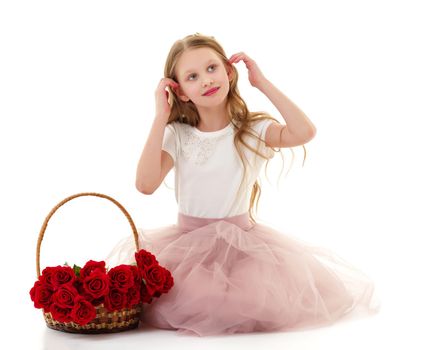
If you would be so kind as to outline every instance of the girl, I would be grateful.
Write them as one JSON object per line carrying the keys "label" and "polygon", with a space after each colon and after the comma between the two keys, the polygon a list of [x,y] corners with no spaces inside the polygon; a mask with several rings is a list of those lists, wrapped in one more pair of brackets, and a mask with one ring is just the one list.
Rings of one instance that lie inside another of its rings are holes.
{"label": "girl", "polygon": [[[255,199],[261,194],[257,179],[261,165],[274,156],[274,147],[282,148],[303,145],[314,137],[316,128],[305,114],[272,84],[262,73],[255,61],[242,52],[232,55],[228,60],[221,45],[212,37],[195,34],[175,42],[168,55],[163,77],[156,91],[156,114],[149,136],[138,164],[136,187],[142,193],[150,195],[158,188],[170,170],[175,167],[175,193],[179,211],[176,224],[153,229],[139,229],[141,247],[154,253],[159,263],[171,271],[174,279],[174,288],[149,305],[145,305],[142,317],[143,321],[155,327],[203,336],[216,334],[294,329],[330,324],[360,306],[372,311],[373,283],[362,273],[333,254],[288,237],[270,227],[257,223],[252,213]],[[285,125],[264,113],[250,113],[237,88],[238,73],[234,65],[241,61],[246,64],[250,84],[265,94],[275,106],[285,120]],[[115,264],[130,262],[134,254],[134,243],[128,239],[120,243],[108,257],[116,260]]]}

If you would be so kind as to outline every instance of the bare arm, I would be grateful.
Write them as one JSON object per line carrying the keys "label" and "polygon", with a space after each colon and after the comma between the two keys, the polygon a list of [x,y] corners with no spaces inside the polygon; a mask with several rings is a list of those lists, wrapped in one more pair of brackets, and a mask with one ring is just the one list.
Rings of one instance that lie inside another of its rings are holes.
{"label": "bare arm", "polygon": [[310,141],[316,135],[316,128],[307,116],[302,112],[300,108],[296,105],[267,79],[266,79],[255,61],[243,52],[239,52],[231,56],[229,60],[230,63],[236,63],[242,60],[248,69],[248,77],[251,85],[257,88],[267,96],[281,114],[287,124],[272,123],[267,129],[265,139],[267,145],[273,147],[291,147],[304,144]]}
{"label": "bare arm", "polygon": [[143,150],[137,167],[136,182],[136,187],[141,193],[148,194],[152,194],[160,185],[164,178],[173,166],[173,160],[168,153],[162,150],[162,146],[164,134],[164,130],[168,119],[157,116],[153,123],[147,140]]}
{"label": "bare arm", "polygon": [[[291,147],[304,144],[310,141],[316,135],[316,128],[307,116],[302,112],[300,108],[296,105],[285,95],[269,81],[265,78],[258,86],[259,90],[265,94],[270,100],[281,114],[286,122],[286,125],[276,123],[272,123],[267,129],[265,139],[267,145],[273,147]],[[281,134],[283,130],[283,135]]]}
{"label": "bare arm", "polygon": [[173,166],[173,160],[169,154],[162,150],[162,146],[164,135],[164,131],[171,111],[168,99],[169,93],[165,89],[168,87],[174,89],[178,89],[178,83],[169,78],[162,78],[155,92],[156,111],[154,120],[146,143],[143,150],[137,167],[136,182],[136,188],[141,192],[145,194],[152,194],[159,186],[167,174]]}

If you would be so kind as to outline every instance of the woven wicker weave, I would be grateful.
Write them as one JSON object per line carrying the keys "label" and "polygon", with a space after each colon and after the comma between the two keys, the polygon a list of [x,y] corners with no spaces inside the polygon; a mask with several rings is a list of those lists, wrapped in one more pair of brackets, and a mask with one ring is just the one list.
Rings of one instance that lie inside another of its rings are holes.
{"label": "woven wicker weave", "polygon": [[[73,333],[95,334],[98,333],[111,333],[124,331],[137,328],[139,323],[141,309],[142,303],[131,308],[127,308],[110,312],[102,304],[95,307],[96,311],[96,318],[85,325],[80,325],[73,322],[61,322],[54,320],[50,312],[46,313],[43,312],[44,318],[48,327],[56,330]],[[52,209],[46,218],[39,233],[36,252],[36,261],[37,279],[41,275],[40,270],[40,252],[42,240],[49,221],[52,216],[61,206],[75,198],[83,196],[94,196],[107,199],[117,205],[129,221],[135,239],[136,251],[139,251],[138,234],[135,225],[131,217],[124,207],[116,200],[104,194],[90,192],[86,192],[73,195],[64,199]]]}

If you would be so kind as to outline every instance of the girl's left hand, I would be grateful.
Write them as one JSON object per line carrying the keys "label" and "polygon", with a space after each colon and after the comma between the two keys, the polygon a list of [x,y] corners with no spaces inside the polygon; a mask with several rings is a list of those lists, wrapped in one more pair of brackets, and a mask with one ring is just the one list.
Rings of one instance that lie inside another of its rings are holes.
{"label": "girl's left hand", "polygon": [[237,63],[242,60],[245,64],[248,70],[248,77],[250,84],[254,87],[259,88],[260,86],[266,79],[254,60],[252,59],[247,55],[243,52],[239,52],[239,53],[234,54],[230,57],[229,62],[232,63]]}

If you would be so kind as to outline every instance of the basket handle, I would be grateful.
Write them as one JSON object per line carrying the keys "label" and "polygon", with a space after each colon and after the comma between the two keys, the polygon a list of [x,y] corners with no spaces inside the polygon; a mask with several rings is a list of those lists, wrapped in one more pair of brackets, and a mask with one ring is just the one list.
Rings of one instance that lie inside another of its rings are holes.
{"label": "basket handle", "polygon": [[49,221],[53,214],[63,205],[69,201],[75,198],[83,196],[94,196],[103,198],[107,199],[117,205],[124,214],[128,220],[132,229],[133,234],[135,239],[136,251],[139,251],[138,233],[134,223],[131,217],[125,208],[117,201],[109,196],[103,194],[91,192],[85,192],[83,193],[79,193],[68,197],[63,200],[54,207],[47,216],[41,228],[38,239],[36,253],[36,261],[37,279],[40,275],[40,251],[41,245],[44,235],[46,229]]}

